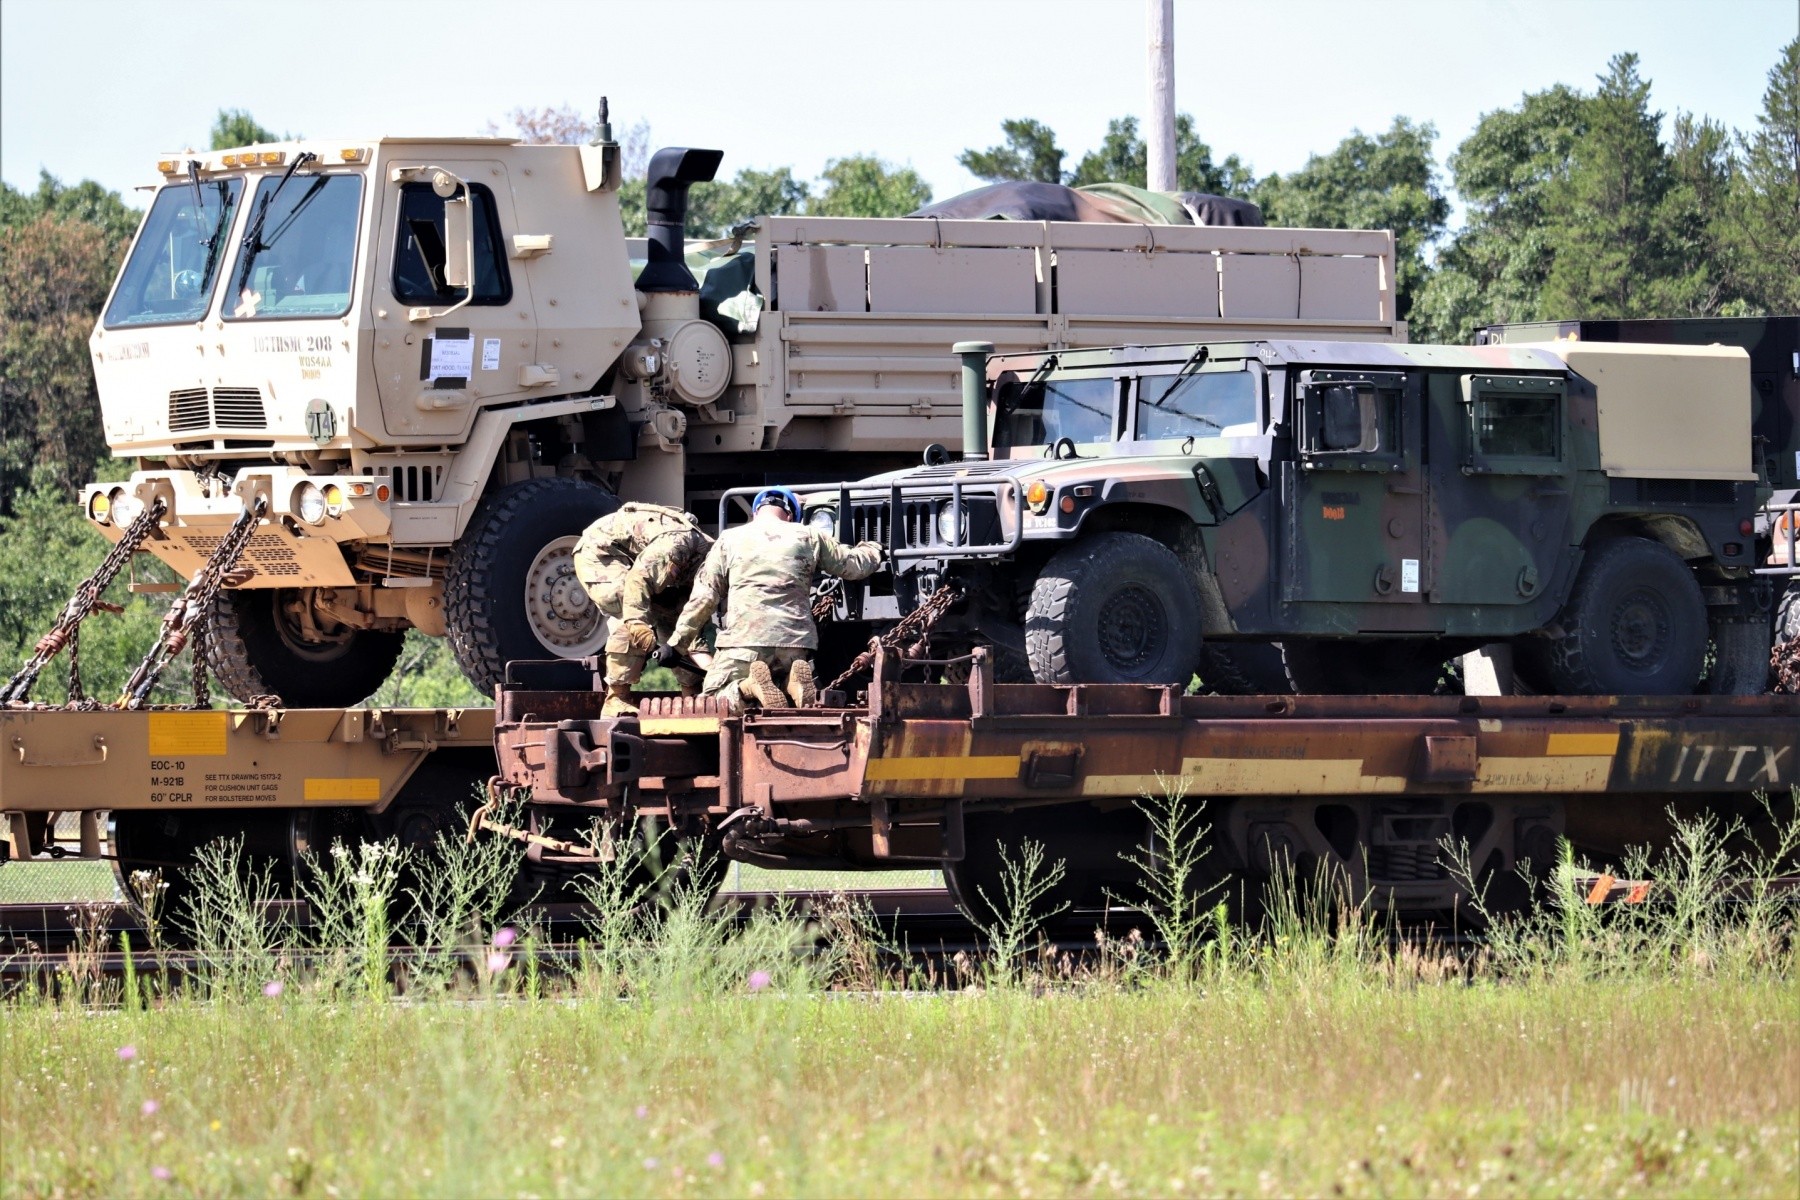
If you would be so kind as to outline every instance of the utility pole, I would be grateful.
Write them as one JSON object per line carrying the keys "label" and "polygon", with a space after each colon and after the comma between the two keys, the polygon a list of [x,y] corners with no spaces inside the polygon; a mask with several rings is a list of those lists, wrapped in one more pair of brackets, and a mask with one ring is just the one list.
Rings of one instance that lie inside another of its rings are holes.
{"label": "utility pole", "polygon": [[1173,0],[1148,0],[1149,18],[1149,74],[1150,86],[1149,111],[1145,126],[1147,154],[1147,185],[1151,190],[1174,191],[1177,187],[1174,88],[1173,30]]}

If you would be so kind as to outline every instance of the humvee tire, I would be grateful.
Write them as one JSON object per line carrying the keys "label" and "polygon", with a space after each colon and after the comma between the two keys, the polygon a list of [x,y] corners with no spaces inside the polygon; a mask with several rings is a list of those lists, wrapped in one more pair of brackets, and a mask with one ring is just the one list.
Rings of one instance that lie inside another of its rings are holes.
{"label": "humvee tire", "polygon": [[1290,689],[1297,694],[1326,695],[1431,695],[1440,693],[1448,656],[1440,642],[1429,638],[1362,641],[1326,639],[1289,638],[1280,645]]}
{"label": "humvee tire", "polygon": [[502,680],[506,662],[518,659],[580,658],[600,653],[607,636],[607,623],[574,576],[571,556],[582,532],[592,521],[617,509],[619,501],[610,490],[580,480],[559,477],[529,480],[505,486],[485,501],[452,551],[445,586],[445,614],[448,639],[460,668],[473,685],[490,696]]}
{"label": "humvee tire", "polygon": [[217,680],[235,699],[247,703],[259,696],[275,695],[289,708],[348,708],[367,698],[388,678],[399,658],[405,635],[400,631],[347,629],[327,642],[306,641],[285,614],[284,601],[293,594],[292,589],[245,589],[222,591],[214,598],[205,645],[206,663]]}
{"label": "humvee tire", "polygon": [[1041,683],[1101,683],[1188,684],[1199,663],[1201,645],[1199,604],[1180,561],[1166,546],[1146,536],[1125,532],[1106,532],[1064,548],[1049,560],[1033,585],[1026,622],[1026,645],[1033,676]]}
{"label": "humvee tire", "polygon": [[1708,634],[1707,613],[1700,587],[1683,559],[1660,543],[1639,537],[1618,537],[1589,548],[1560,618],[1561,636],[1520,639],[1519,652],[1534,682],[1540,681],[1549,693],[1576,695],[1692,695],[1703,671]]}
{"label": "humvee tire", "polygon": [[1285,669],[1281,644],[1269,642],[1207,642],[1202,649],[1200,676],[1203,687],[1217,695],[1253,695],[1292,694],[1294,689]]}

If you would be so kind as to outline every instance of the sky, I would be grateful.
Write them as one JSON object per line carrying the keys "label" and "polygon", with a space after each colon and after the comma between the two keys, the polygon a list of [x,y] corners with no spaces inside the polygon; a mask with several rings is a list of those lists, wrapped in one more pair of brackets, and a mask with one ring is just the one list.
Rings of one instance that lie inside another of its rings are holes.
{"label": "sky", "polygon": [[[723,147],[722,172],[787,165],[813,179],[831,158],[868,151],[918,170],[940,199],[979,184],[956,161],[963,149],[999,143],[1003,118],[1032,117],[1051,125],[1073,162],[1103,138],[1108,118],[1145,111],[1147,0],[485,0],[5,0],[0,5],[0,176],[17,187],[34,187],[41,166],[68,183],[87,177],[121,191],[154,179],[158,154],[205,144],[218,109],[245,108],[265,127],[323,137],[478,134],[516,108],[569,104],[588,112],[607,94],[618,134],[645,118],[655,145]],[[1484,114],[1558,82],[1589,90],[1615,52],[1637,52],[1657,110],[1699,112],[1738,130],[1753,127],[1777,52],[1800,32],[1799,0],[1175,0],[1175,100],[1219,158],[1235,152],[1260,174],[1297,169],[1355,129],[1378,133],[1398,114],[1436,126],[1440,167]]]}

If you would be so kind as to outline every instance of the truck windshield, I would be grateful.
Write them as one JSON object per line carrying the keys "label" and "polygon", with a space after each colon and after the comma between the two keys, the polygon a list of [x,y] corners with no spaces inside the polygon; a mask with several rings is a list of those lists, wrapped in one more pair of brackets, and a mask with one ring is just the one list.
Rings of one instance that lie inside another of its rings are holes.
{"label": "truck windshield", "polygon": [[251,202],[253,218],[267,206],[254,246],[242,245],[230,276],[239,293],[227,299],[227,319],[268,319],[343,315],[350,308],[362,185],[361,175],[340,173],[296,177],[282,188],[280,176],[263,177]]}
{"label": "truck windshield", "polygon": [[138,326],[195,321],[205,316],[214,288],[223,249],[242,188],[242,179],[232,178],[202,182],[197,189],[190,182],[172,183],[159,189],[103,320],[107,327]]}
{"label": "truck windshield", "polygon": [[997,449],[1048,445],[1066,437],[1081,445],[1115,440],[1115,416],[1119,379],[1112,377],[1085,378],[1055,378],[1043,381],[1003,384],[999,390],[994,444]]}
{"label": "truck windshield", "polygon": [[1200,372],[1175,381],[1167,376],[1147,376],[1140,381],[1137,408],[1137,439],[1142,440],[1196,437],[1253,436],[1261,432],[1256,376],[1242,369],[1217,372]]}

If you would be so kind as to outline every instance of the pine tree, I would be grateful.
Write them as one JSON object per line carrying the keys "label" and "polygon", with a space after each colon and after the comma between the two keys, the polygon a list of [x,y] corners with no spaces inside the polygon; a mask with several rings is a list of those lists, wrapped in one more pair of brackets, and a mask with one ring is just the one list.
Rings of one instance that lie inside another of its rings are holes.
{"label": "pine tree", "polygon": [[1786,46],[1772,69],[1756,131],[1738,136],[1742,164],[1731,190],[1725,239],[1734,251],[1733,267],[1741,295],[1738,307],[1747,312],[1800,313],[1800,37]]}

